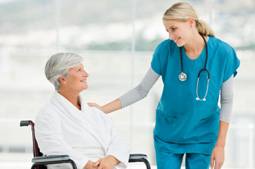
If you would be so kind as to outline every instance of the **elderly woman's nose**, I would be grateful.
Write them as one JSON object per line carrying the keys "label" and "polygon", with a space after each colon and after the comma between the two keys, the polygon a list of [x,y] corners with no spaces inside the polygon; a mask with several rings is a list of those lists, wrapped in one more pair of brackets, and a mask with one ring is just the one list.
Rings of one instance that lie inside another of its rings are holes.
{"label": "elderly woman's nose", "polygon": [[89,76],[88,71],[87,73],[84,69],[84,74],[82,74],[86,77],[88,77]]}

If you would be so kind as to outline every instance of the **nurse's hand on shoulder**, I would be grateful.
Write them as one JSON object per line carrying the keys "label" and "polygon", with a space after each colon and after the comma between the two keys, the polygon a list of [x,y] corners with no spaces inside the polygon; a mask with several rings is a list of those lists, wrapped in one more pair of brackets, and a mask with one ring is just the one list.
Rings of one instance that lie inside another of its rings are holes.
{"label": "nurse's hand on shoulder", "polygon": [[102,111],[103,111],[102,108],[103,107],[95,103],[89,103],[87,104],[91,107],[95,107],[101,110]]}
{"label": "nurse's hand on shoulder", "polygon": [[111,155],[110,155],[106,156],[106,157],[99,160],[94,164],[94,167],[98,167],[98,169],[113,169],[114,167],[115,166],[119,164],[120,162],[118,159]]}
{"label": "nurse's hand on shoulder", "polygon": [[212,169],[221,169],[222,166],[224,162],[224,147],[222,146],[217,146],[217,144],[213,150],[211,157],[211,161],[210,165]]}

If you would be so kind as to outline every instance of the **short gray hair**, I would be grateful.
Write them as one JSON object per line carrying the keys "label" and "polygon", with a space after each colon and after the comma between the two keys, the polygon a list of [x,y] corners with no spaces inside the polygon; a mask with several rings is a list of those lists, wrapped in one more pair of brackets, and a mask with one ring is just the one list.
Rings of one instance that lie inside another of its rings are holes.
{"label": "short gray hair", "polygon": [[82,63],[83,60],[82,57],[76,54],[72,53],[58,53],[51,56],[51,57],[47,62],[45,66],[45,73],[46,77],[54,86],[56,90],[58,90],[60,86],[60,84],[58,80],[59,77],[67,77],[67,74],[69,69],[78,65]]}

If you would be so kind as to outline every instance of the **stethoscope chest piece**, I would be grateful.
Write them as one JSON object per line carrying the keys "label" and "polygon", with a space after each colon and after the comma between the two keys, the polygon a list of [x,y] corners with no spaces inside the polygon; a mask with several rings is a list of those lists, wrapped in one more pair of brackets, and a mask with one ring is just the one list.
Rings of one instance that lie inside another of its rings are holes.
{"label": "stethoscope chest piece", "polygon": [[179,73],[179,80],[181,81],[185,81],[187,79],[187,75],[184,73],[182,71],[180,75]]}

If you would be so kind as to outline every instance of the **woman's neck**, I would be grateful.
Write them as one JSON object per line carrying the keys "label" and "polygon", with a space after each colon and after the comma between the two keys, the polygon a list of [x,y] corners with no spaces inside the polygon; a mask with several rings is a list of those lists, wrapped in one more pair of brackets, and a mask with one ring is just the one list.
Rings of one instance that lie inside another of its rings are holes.
{"label": "woman's neck", "polygon": [[185,44],[184,47],[186,54],[190,57],[198,57],[202,52],[205,46],[205,43],[201,35],[197,33],[198,34],[196,34],[190,39],[188,43]]}
{"label": "woman's neck", "polygon": [[59,95],[60,94],[73,104],[74,106],[80,110],[81,110],[81,107],[78,96],[79,96],[79,93],[72,92],[64,90],[60,88],[58,91]]}

